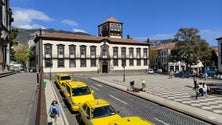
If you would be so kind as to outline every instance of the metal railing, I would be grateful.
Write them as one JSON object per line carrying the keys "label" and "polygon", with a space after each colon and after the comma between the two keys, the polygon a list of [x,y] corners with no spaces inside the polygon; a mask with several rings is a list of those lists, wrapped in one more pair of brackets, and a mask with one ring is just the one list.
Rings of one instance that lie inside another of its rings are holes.
{"label": "metal railing", "polygon": [[11,75],[17,73],[13,71],[8,71],[6,72],[1,72],[0,74],[0,78],[3,77]]}
{"label": "metal railing", "polygon": [[32,114],[31,119],[29,124],[32,125],[48,125],[47,119],[46,104],[45,96],[45,92],[43,84],[44,81],[43,76],[42,68],[41,67],[40,72],[37,73],[37,84],[35,94],[35,98],[33,102]]}

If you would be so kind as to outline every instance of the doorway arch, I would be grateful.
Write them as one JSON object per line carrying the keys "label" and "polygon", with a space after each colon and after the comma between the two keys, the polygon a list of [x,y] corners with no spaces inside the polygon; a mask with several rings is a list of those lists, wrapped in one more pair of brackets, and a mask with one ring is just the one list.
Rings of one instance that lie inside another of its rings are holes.
{"label": "doorway arch", "polygon": [[102,73],[108,73],[108,62],[107,61],[103,61],[102,64]]}

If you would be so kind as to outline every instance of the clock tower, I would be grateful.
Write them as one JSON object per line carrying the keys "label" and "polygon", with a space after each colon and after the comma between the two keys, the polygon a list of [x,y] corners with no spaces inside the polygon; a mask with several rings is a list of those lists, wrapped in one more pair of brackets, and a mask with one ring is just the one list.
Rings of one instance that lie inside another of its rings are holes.
{"label": "clock tower", "polygon": [[118,38],[122,38],[122,27],[123,23],[120,22],[115,19],[116,18],[111,17],[109,18],[103,23],[98,26],[98,36],[105,37]]}

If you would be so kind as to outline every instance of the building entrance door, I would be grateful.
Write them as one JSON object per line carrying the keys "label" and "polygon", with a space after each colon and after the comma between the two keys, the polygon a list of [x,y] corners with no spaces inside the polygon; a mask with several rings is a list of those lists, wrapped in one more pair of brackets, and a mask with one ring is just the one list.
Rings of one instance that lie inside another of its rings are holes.
{"label": "building entrance door", "polygon": [[105,61],[103,61],[102,66],[102,73],[108,73],[108,63]]}

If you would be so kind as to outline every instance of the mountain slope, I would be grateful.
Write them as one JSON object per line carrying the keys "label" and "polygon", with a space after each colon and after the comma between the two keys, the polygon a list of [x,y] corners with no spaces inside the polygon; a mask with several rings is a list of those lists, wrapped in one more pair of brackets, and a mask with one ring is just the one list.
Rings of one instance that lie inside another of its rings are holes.
{"label": "mountain slope", "polygon": [[[18,28],[19,32],[15,40],[19,41],[20,42],[28,42],[30,40],[34,39],[37,34],[39,33],[39,29],[19,29]],[[42,29],[42,33],[46,34],[47,33],[54,33],[52,32],[63,33],[76,34],[83,35],[91,35],[86,33],[80,32],[72,32],[60,30],[52,29]]]}

